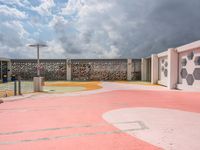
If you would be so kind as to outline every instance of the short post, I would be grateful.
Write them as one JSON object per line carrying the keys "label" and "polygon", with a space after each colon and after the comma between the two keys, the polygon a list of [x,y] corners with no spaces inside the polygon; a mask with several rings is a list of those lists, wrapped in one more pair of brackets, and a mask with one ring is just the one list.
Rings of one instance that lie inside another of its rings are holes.
{"label": "short post", "polygon": [[44,81],[44,77],[34,77],[34,92],[42,92],[43,90]]}
{"label": "short post", "polygon": [[21,77],[19,75],[18,80],[18,94],[21,95],[22,95],[21,90]]}
{"label": "short post", "polygon": [[14,84],[14,96],[17,96],[17,81],[15,79]]}

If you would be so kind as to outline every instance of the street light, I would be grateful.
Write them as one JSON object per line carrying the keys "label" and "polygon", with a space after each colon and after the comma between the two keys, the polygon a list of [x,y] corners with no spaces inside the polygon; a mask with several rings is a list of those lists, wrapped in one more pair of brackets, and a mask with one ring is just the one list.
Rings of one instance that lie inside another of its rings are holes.
{"label": "street light", "polygon": [[38,44],[40,43],[36,44],[29,45],[29,47],[36,47],[37,49],[37,76],[40,77],[40,67],[39,69],[40,65],[40,57],[39,53],[40,47],[47,47],[47,45],[43,44]]}

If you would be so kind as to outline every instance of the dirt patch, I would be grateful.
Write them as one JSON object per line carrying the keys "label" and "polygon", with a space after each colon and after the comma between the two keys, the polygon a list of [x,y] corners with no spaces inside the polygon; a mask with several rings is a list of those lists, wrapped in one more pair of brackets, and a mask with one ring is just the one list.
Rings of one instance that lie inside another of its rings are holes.
{"label": "dirt patch", "polygon": [[45,86],[50,86],[65,87],[69,86],[72,87],[84,87],[86,91],[87,90],[93,90],[103,88],[100,86],[100,82],[45,82]]}

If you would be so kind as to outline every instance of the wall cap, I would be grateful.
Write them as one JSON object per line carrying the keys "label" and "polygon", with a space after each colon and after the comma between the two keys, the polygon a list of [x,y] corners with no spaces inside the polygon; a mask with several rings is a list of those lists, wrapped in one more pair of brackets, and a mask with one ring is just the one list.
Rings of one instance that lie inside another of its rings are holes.
{"label": "wall cap", "polygon": [[189,44],[184,45],[176,48],[178,53],[186,51],[195,49],[200,48],[200,40]]}
{"label": "wall cap", "polygon": [[156,55],[159,57],[164,57],[168,55],[168,51],[165,51]]}

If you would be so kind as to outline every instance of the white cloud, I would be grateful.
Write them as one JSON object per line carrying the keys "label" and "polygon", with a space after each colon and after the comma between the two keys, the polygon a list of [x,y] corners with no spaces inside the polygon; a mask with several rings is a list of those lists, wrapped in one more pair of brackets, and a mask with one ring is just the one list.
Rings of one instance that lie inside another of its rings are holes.
{"label": "white cloud", "polygon": [[49,46],[47,47],[42,49],[41,52],[41,57],[44,58],[66,58],[64,49],[62,47],[60,43],[59,45],[59,41],[58,41],[54,39],[54,40],[47,41],[46,44]]}
{"label": "white cloud", "polygon": [[54,0],[41,0],[41,4],[40,5],[36,7],[32,7],[32,10],[36,11],[38,13],[43,16],[47,15],[51,15],[51,10],[55,5]]}
{"label": "white cloud", "polygon": [[21,22],[20,21],[12,20],[13,21],[8,21],[0,23],[0,55],[4,57],[20,58],[24,58],[26,57],[30,58],[33,54],[32,52],[27,49],[26,44],[35,42],[34,41],[34,40],[30,38],[30,34],[24,28]]}
{"label": "white cloud", "polygon": [[21,11],[17,10],[19,9],[9,7],[5,5],[0,5],[0,13],[1,15],[5,15],[5,16],[19,19],[23,19],[27,18],[27,16],[25,12]]}
{"label": "white cloud", "polygon": [[111,45],[110,48],[110,50],[109,51],[105,51],[105,52],[104,56],[108,58],[119,58],[120,57],[119,53],[119,49],[115,46]]}
{"label": "white cloud", "polygon": [[[136,57],[136,58],[149,55],[153,52],[159,52],[170,47],[174,47],[197,40],[200,38],[198,30],[198,25],[200,25],[198,12],[196,6],[200,3],[200,1],[196,0],[192,3],[186,0],[176,0],[172,1],[164,0],[152,0],[151,2],[148,0],[133,0],[129,1],[115,0],[69,0],[65,7],[61,10],[61,14],[66,17],[72,17],[73,19],[69,20],[68,24],[66,25],[61,22],[54,26],[58,38],[61,42],[63,47],[68,55],[72,55],[79,54],[79,57]],[[196,9],[193,9],[194,6]]]}
{"label": "white cloud", "polygon": [[4,27],[6,27],[10,30],[11,29],[20,36],[18,37],[21,38],[21,39],[26,37],[24,36],[28,36],[29,34],[24,28],[21,23],[20,21],[8,21],[10,22],[5,22],[1,24],[6,26]]}
{"label": "white cloud", "polygon": [[78,0],[74,1],[72,0],[67,3],[66,9],[62,9],[62,14],[67,15],[76,13],[75,19],[71,21],[66,25],[61,21],[54,26],[55,30],[62,45],[66,52],[66,54],[72,57],[77,57],[76,55],[79,54],[78,57],[86,58],[88,57],[99,58],[115,58],[120,57],[120,53],[119,48],[115,45],[113,45],[114,41],[120,40],[122,38],[119,32],[113,28],[113,24],[119,24],[118,17],[120,20],[120,16],[123,19],[122,15],[118,14],[113,14],[109,12],[115,9],[115,3],[109,2],[104,0],[100,1],[94,0],[90,0],[84,1]]}
{"label": "white cloud", "polygon": [[52,28],[53,27],[57,25],[55,24],[62,23],[65,27],[67,25],[68,21],[63,18],[65,17],[61,16],[54,15],[52,20],[49,22],[48,26]]}
{"label": "white cloud", "polygon": [[9,21],[1,23],[0,26],[0,27],[2,30],[0,33],[0,41],[1,45],[7,46],[6,45],[11,48],[14,48],[19,47],[23,45],[26,40],[27,42],[27,40],[29,36],[29,34],[24,28],[20,21],[12,20],[14,21]]}
{"label": "white cloud", "polygon": [[84,1],[86,0],[68,0],[68,2],[67,2],[65,7],[61,9],[61,14],[64,15],[70,15],[76,13],[78,9],[79,10],[84,4]]}
{"label": "white cloud", "polygon": [[25,7],[31,4],[30,3],[28,0],[0,0],[1,3],[8,5],[15,5],[23,7]]}

